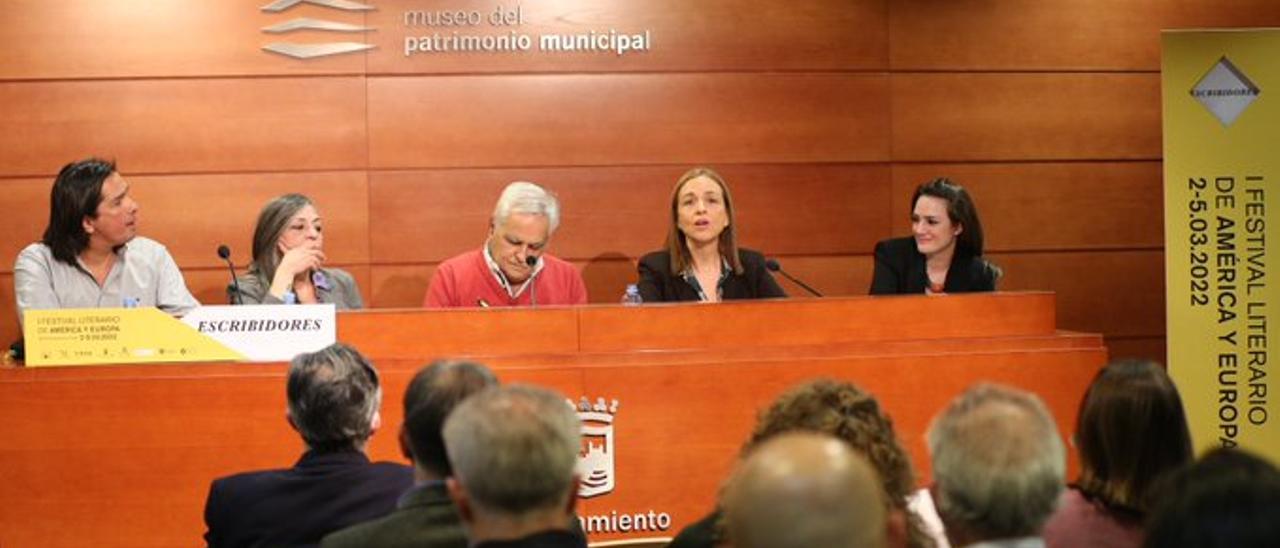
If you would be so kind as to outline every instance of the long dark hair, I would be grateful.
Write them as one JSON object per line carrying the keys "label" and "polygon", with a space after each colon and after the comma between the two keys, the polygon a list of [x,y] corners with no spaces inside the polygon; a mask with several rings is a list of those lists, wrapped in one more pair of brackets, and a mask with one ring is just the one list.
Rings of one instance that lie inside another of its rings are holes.
{"label": "long dark hair", "polygon": [[83,224],[85,218],[96,218],[98,207],[102,200],[102,188],[104,181],[116,172],[116,163],[94,157],[66,164],[58,173],[51,191],[49,220],[42,238],[42,243],[49,247],[56,260],[72,265],[77,264],[77,255],[89,245],[89,234],[85,232]]}
{"label": "long dark hair", "polygon": [[710,168],[700,167],[686,171],[677,181],[671,193],[670,224],[665,248],[671,257],[671,274],[676,275],[683,273],[693,261],[684,234],[679,227],[679,196],[681,189],[688,181],[700,177],[705,177],[715,182],[722,192],[728,224],[719,235],[718,244],[719,254],[727,261],[734,273],[742,275],[743,269],[738,254],[736,238],[736,222],[732,197],[729,189],[722,176]]}
{"label": "long dark hair", "polygon": [[1097,374],[1081,402],[1077,418],[1075,442],[1080,457],[1081,471],[1077,486],[1084,494],[1113,508],[1141,516],[1152,505],[1148,495],[1152,487],[1163,475],[1192,462],[1193,448],[1182,401],[1173,382],[1159,365],[1147,360],[1122,360],[1111,363]]}

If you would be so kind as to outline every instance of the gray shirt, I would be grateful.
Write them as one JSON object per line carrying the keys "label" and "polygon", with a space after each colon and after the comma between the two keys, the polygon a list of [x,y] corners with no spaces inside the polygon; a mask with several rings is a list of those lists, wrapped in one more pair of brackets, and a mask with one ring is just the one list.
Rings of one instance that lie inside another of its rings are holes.
{"label": "gray shirt", "polygon": [[184,279],[175,262],[164,246],[140,235],[118,249],[116,260],[101,287],[78,258],[75,266],[56,260],[50,248],[42,243],[31,244],[20,252],[14,267],[15,292],[20,323],[27,309],[92,308],[135,306],[156,307],[171,314],[182,315],[200,305],[185,286]]}
{"label": "gray shirt", "polygon": [[[363,302],[354,278],[344,270],[333,268],[322,268],[313,273],[312,278],[315,285],[318,303],[334,303],[337,310],[363,309]],[[284,300],[269,293],[270,284],[255,274],[252,273],[237,277],[239,288],[239,304],[284,304]],[[236,286],[230,284],[227,289],[230,302],[237,303]]]}

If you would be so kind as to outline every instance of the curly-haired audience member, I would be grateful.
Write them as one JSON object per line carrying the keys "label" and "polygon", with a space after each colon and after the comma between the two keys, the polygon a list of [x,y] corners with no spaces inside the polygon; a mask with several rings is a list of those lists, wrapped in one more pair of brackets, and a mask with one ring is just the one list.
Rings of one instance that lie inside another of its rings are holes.
{"label": "curly-haired audience member", "polygon": [[[936,545],[920,516],[908,508],[915,489],[915,478],[909,457],[897,440],[892,421],[883,411],[874,397],[851,383],[820,379],[801,384],[785,392],[768,408],[762,411],[754,431],[742,450],[744,456],[765,441],[787,432],[813,432],[827,434],[843,441],[868,460],[878,473],[886,500],[891,510],[906,520],[907,545],[913,548],[928,548]],[[724,546],[726,538],[720,510],[718,506],[712,514],[682,530],[670,546],[674,548]]]}

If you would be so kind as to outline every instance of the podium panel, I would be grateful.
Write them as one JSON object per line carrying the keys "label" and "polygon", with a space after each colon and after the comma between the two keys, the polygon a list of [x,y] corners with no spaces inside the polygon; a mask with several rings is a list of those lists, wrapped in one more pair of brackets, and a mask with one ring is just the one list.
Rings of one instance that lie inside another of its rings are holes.
{"label": "podium panel", "polygon": [[[981,381],[1004,383],[1037,392],[1054,413],[1064,437],[1072,431],[1077,402],[1107,354],[1099,335],[1055,331],[1052,293],[828,299],[698,305],[598,306],[514,310],[376,311],[339,313],[338,338],[363,350],[379,368],[384,383],[383,428],[369,443],[372,459],[405,462],[395,442],[405,385],[420,367],[436,357],[466,357],[489,364],[504,382],[534,383],[558,390],[573,402],[605,403],[608,423],[593,423],[592,444],[606,461],[609,480],[580,502],[579,512],[592,540],[669,536],[706,513],[761,410],[787,388],[817,376],[850,381],[874,394],[890,415],[923,483],[928,481],[923,434],[932,415],[969,384]],[[0,370],[0,440],[0,528],[5,546],[79,546],[88,538],[103,546],[186,546],[200,543],[203,504],[212,478],[247,469],[290,467],[304,449],[284,419],[286,364],[203,364]]]}

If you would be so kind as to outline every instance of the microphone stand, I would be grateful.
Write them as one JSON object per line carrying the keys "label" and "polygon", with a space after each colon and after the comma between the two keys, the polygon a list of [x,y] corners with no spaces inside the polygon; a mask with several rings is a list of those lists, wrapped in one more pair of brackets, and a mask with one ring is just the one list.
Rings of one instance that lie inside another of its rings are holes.
{"label": "microphone stand", "polygon": [[768,270],[779,273],[787,279],[799,286],[811,294],[816,297],[823,297],[823,295],[819,292],[802,281],[791,275],[781,268],[780,263],[774,259],[767,259],[765,265]]}

